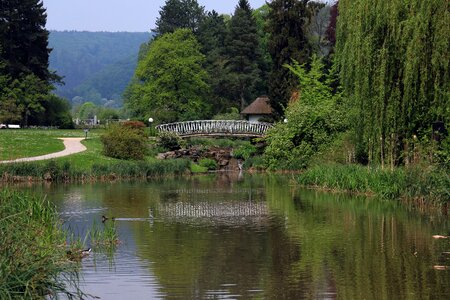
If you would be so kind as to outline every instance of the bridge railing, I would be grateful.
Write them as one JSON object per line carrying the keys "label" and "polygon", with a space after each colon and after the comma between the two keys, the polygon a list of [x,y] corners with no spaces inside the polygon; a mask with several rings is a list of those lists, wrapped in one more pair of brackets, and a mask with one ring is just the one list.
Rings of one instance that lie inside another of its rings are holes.
{"label": "bridge railing", "polygon": [[230,120],[200,120],[196,121],[189,121],[157,125],[156,128],[159,132],[173,132],[181,136],[206,135],[230,135],[253,136],[263,136],[271,126],[273,125],[269,123],[254,123],[246,121]]}

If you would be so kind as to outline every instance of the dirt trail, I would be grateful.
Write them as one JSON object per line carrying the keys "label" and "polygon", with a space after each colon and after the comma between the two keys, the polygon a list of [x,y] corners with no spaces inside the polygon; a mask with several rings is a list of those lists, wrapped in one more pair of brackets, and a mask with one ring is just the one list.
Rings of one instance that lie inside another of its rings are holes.
{"label": "dirt trail", "polygon": [[59,138],[63,141],[65,148],[63,151],[48,154],[34,157],[30,157],[4,161],[0,161],[0,163],[7,163],[22,162],[35,161],[44,160],[61,157],[85,151],[87,149],[83,144],[82,146],[81,141],[85,139],[83,138]]}

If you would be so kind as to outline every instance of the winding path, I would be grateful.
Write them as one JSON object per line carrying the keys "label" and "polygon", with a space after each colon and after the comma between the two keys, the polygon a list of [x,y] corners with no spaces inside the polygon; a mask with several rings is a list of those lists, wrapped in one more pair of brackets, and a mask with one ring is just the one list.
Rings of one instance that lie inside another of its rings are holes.
{"label": "winding path", "polygon": [[65,148],[63,151],[48,154],[39,156],[23,158],[12,160],[0,161],[0,163],[9,163],[22,162],[35,161],[44,160],[61,157],[85,151],[87,148],[80,143],[85,138],[59,138],[63,141]]}

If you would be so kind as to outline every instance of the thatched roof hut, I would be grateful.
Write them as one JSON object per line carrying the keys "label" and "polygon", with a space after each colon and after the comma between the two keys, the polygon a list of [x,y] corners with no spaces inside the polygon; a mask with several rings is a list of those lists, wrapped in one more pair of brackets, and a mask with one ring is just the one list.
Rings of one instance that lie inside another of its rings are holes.
{"label": "thatched roof hut", "polygon": [[269,98],[266,96],[260,96],[242,111],[241,113],[248,121],[253,122],[257,122],[262,118],[266,117],[266,118],[271,116],[273,112],[273,110],[271,106],[270,105]]}

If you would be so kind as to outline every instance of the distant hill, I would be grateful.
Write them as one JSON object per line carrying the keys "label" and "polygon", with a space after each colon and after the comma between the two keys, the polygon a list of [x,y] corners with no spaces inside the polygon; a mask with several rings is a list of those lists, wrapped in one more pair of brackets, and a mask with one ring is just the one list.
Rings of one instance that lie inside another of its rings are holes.
{"label": "distant hill", "polygon": [[49,42],[49,47],[53,49],[50,55],[50,69],[55,70],[57,74],[64,77],[65,85],[58,87],[56,93],[70,100],[75,104],[91,101],[97,104],[117,107],[121,105],[121,96],[133,74],[136,66],[139,49],[141,44],[148,42],[151,37],[151,33],[108,32],[50,31]]}

